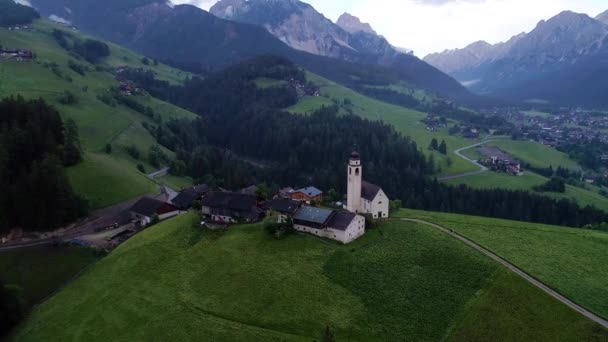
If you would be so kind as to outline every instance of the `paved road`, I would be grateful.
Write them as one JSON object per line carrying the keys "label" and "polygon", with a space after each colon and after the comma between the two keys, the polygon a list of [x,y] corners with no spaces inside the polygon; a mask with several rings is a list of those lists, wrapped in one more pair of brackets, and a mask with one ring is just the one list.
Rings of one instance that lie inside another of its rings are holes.
{"label": "paved road", "polygon": [[608,321],[600,317],[557,292],[508,261],[488,250],[471,240],[449,229],[431,222],[415,219],[404,219],[401,221],[413,222],[418,223],[432,227],[453,237],[461,241],[501,264],[527,281],[545,292],[579,313],[591,320],[601,325],[606,328],[608,328]]}
{"label": "paved road", "polygon": [[461,178],[473,176],[486,172],[488,168],[482,165],[477,161],[469,158],[462,154],[463,151],[483,145],[487,143],[496,141],[498,140],[486,140],[479,143],[464,147],[459,149],[454,152],[458,157],[467,161],[473,164],[479,168],[480,170],[463,173],[441,177],[438,178],[439,181],[443,181]]}
{"label": "paved road", "polygon": [[148,178],[153,179],[163,177],[168,175],[170,169],[169,167],[165,167],[161,169],[147,175]]}

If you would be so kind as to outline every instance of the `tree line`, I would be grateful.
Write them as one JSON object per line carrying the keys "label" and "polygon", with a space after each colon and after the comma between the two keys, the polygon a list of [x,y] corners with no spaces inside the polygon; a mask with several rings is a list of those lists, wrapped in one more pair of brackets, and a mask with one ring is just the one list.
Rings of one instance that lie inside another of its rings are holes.
{"label": "tree line", "polygon": [[148,82],[150,89],[165,99],[199,114],[201,119],[194,121],[173,121],[157,129],[159,142],[167,147],[176,151],[186,173],[200,180],[220,180],[225,186],[234,188],[263,182],[281,185],[313,185],[326,189],[334,188],[342,193],[346,191],[345,166],[349,154],[354,147],[363,155],[365,179],[381,185],[390,197],[401,200],[407,208],[431,210],[580,227],[590,223],[608,222],[608,214],[593,207],[581,208],[570,200],[557,200],[523,191],[491,190],[480,190],[462,186],[455,187],[443,184],[430,177],[436,170],[432,160],[426,158],[416,143],[396,132],[393,127],[351,115],[338,115],[338,106],[325,107],[307,116],[289,114],[280,109],[298,102],[297,96],[289,86],[262,90],[254,85],[257,77],[298,77],[297,67],[282,58],[264,57],[249,62],[245,62],[203,79],[194,79],[181,86],[161,86],[161,82]]}
{"label": "tree line", "polygon": [[48,230],[65,225],[86,214],[88,208],[87,201],[75,194],[64,174],[63,167],[78,164],[82,158],[77,126],[73,121],[69,121],[64,125],[57,111],[42,100],[27,101],[20,97],[12,98],[0,100],[0,165],[0,187],[3,191],[0,197],[0,232],[6,232],[13,228],[21,228],[27,231],[39,231]]}

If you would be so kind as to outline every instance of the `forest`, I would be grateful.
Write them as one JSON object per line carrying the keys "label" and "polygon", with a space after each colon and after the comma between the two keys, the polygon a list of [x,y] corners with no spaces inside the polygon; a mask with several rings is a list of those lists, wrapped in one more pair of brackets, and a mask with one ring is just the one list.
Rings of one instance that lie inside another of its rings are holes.
{"label": "forest", "polygon": [[87,201],[74,193],[64,173],[63,168],[80,162],[81,158],[80,145],[77,128],[73,121],[69,121],[64,125],[57,111],[42,100],[27,101],[20,97],[3,99],[0,103],[0,173],[0,187],[3,191],[0,197],[0,232],[5,232],[13,228],[18,227],[26,231],[45,231],[65,225],[87,214]]}
{"label": "forest", "polygon": [[337,107],[326,107],[309,116],[293,115],[280,110],[298,101],[297,94],[289,86],[264,89],[257,88],[254,81],[258,76],[284,79],[304,77],[295,65],[284,59],[276,57],[264,57],[248,61],[202,79],[195,78],[182,86],[170,86],[165,82],[150,80],[150,75],[132,75],[134,80],[158,96],[199,114],[200,118],[193,123],[188,121],[173,121],[152,129],[159,143],[176,151],[183,165],[175,168],[201,181],[216,181],[231,189],[263,182],[284,186],[300,186],[313,185],[325,189],[335,189],[341,193],[345,191],[344,173],[348,154],[355,148],[361,153],[365,164],[364,178],[381,185],[390,197],[402,200],[405,207],[424,210],[432,210],[579,227],[588,224],[608,222],[608,214],[595,208],[581,208],[574,202],[567,200],[557,200],[523,191],[491,190],[478,190],[463,186],[455,187],[442,184],[432,178],[435,168],[433,160],[425,157],[418,146],[410,139],[398,133],[391,127],[380,122],[372,122],[353,115],[338,115]]}

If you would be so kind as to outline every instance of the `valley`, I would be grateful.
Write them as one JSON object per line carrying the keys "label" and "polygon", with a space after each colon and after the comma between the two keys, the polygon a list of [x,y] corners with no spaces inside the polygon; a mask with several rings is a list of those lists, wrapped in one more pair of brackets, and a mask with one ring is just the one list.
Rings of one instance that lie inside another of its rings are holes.
{"label": "valley", "polygon": [[[373,14],[381,8],[335,2],[313,5],[297,0],[221,0],[194,4],[185,0],[0,0],[0,221],[0,340],[15,341],[322,341],[608,341],[608,255],[608,128],[605,73],[608,39],[608,11],[596,17],[565,11],[504,43],[488,44],[476,32],[472,45],[419,58],[393,34]],[[399,34],[417,49],[423,36],[433,46],[446,44],[453,32],[444,25]],[[466,5],[459,2],[423,4],[416,1],[390,9],[422,8],[421,19]],[[465,6],[493,6],[491,2],[474,2]]]}

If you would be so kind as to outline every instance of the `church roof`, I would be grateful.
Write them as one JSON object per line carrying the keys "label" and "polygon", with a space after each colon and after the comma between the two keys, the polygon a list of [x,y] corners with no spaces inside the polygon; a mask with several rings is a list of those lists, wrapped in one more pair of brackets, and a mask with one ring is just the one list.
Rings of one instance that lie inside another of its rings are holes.
{"label": "church roof", "polygon": [[362,198],[363,198],[369,201],[373,201],[377,195],[381,190],[382,189],[378,186],[374,184],[366,182],[367,181],[362,181],[361,194]]}

